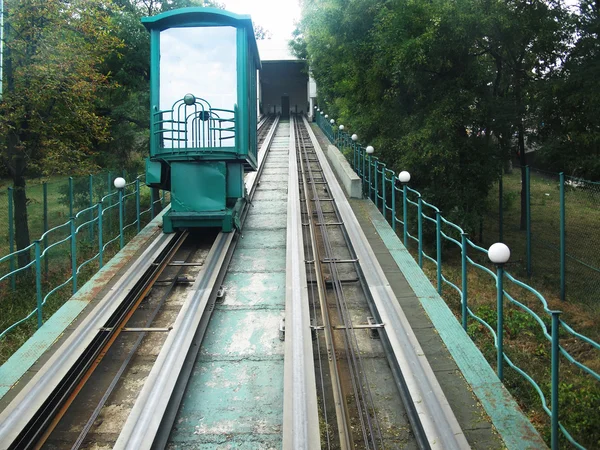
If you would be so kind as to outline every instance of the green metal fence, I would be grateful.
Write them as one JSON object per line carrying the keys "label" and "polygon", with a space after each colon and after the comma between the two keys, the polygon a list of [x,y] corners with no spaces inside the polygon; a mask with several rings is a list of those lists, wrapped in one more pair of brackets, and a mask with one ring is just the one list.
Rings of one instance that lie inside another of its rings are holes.
{"label": "green metal fence", "polygon": [[[431,262],[435,268],[437,290],[440,295],[444,294],[446,285],[456,292],[460,299],[461,322],[465,331],[475,321],[490,332],[493,340],[496,356],[498,377],[504,382],[504,368],[509,367],[528,382],[539,396],[543,410],[548,414],[551,424],[551,448],[558,449],[560,434],[576,448],[583,449],[563,423],[559,409],[560,395],[565,395],[569,387],[560,376],[562,359],[564,373],[578,370],[594,382],[600,382],[600,374],[579,360],[581,345],[589,346],[593,352],[600,351],[600,344],[577,332],[560,318],[561,311],[552,310],[543,296],[536,290],[506,271],[502,263],[494,267],[488,259],[488,250],[474,243],[460,226],[445,219],[439,209],[425,201],[419,192],[407,186],[411,176],[406,171],[397,175],[369,151],[349,136],[333,122],[317,111],[317,123],[333,144],[337,144],[347,156],[355,171],[362,179],[364,196],[371,199],[389,222],[394,230],[401,235],[405,246],[410,249],[416,248],[418,265],[423,268],[425,262]],[[505,321],[513,309],[526,314],[536,329],[531,332],[550,345],[548,369],[550,379],[536,380],[507,355],[504,346],[507,330]],[[485,319],[474,312],[470,303],[476,300],[469,297],[469,273],[475,269],[490,277],[496,288],[496,310],[493,317]],[[443,255],[454,251],[459,253],[461,265],[460,279],[454,280],[443,271]],[[516,288],[534,298],[536,304],[515,295]],[[425,241],[428,236],[432,236],[433,242]]]}
{"label": "green metal fence", "polygon": [[[533,283],[545,286],[561,299],[597,306],[600,299],[600,233],[598,225],[600,221],[600,183],[571,177],[561,173],[554,173],[525,167],[526,181],[525,185],[527,225],[524,230],[520,230],[520,167],[511,174],[504,175],[491,194],[491,198],[499,198],[498,240],[510,239],[518,266],[519,272],[532,278]],[[483,241],[496,236],[495,229]]]}
{"label": "green metal fence", "polygon": [[[79,178],[70,178],[52,183],[44,183],[27,190],[30,236],[41,236],[25,248],[15,251],[14,236],[14,207],[11,187],[7,192],[7,236],[9,253],[0,258],[0,309],[11,308],[13,317],[15,309],[26,311],[19,320],[10,324],[2,323],[0,330],[0,340],[31,320],[35,317],[37,329],[42,326],[45,316],[45,306],[61,291],[69,290],[63,300],[76,293],[83,283],[99,269],[152,219],[165,206],[165,195],[154,198],[154,192],[142,182],[143,175],[138,176],[121,173],[108,172]],[[133,179],[121,189],[116,189],[112,183],[117,176]],[[28,263],[18,268],[19,255],[26,255]],[[32,302],[23,302],[23,296],[28,300],[30,293],[34,298]],[[54,304],[52,309],[56,310],[60,305]],[[17,300],[11,303],[11,296]]]}

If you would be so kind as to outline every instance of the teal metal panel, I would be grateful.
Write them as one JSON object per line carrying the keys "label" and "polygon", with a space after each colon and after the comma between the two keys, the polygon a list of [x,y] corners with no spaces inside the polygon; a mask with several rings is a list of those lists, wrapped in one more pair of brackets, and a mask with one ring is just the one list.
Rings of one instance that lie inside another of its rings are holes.
{"label": "teal metal panel", "polygon": [[208,162],[201,164],[177,162],[171,165],[171,203],[173,212],[194,212],[217,211],[225,210],[226,190],[226,162]]}
{"label": "teal metal panel", "polygon": [[160,162],[156,161],[152,161],[148,158],[145,159],[146,173],[146,179],[145,181],[147,185],[156,184],[160,184],[162,180],[161,179],[162,166]]}
{"label": "teal metal panel", "polygon": [[365,208],[372,223],[431,320],[447,348],[456,362],[465,379],[471,386],[508,448],[531,449],[545,448],[545,444],[531,423],[521,411],[518,405],[497,377],[485,358],[471,340],[444,301],[384,218],[371,201],[365,201]]}
{"label": "teal metal panel", "polygon": [[228,163],[227,166],[227,173],[226,175],[227,179],[226,194],[227,198],[243,198],[245,195],[244,172],[243,164],[239,163]]}

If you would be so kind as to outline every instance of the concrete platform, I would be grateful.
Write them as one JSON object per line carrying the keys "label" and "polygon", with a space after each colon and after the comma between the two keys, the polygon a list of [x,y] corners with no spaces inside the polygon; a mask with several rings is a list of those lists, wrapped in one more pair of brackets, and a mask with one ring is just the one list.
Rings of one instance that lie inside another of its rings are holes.
{"label": "concrete platform", "polygon": [[[391,286],[411,325],[472,448],[481,449],[534,449],[547,448],[543,440],[506,389],[441,297],[371,200],[350,198],[349,202]],[[332,145],[316,124],[310,124],[322,148]],[[340,183],[345,175],[336,175]]]}

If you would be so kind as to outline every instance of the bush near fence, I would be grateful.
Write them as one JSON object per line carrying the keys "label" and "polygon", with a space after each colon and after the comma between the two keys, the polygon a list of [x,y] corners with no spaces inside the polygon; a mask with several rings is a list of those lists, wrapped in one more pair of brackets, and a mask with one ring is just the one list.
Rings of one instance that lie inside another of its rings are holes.
{"label": "bush near fence", "polygon": [[[347,133],[339,131],[321,116],[317,114],[317,123],[331,142],[339,145],[362,180],[364,195],[372,200],[404,242],[420,265],[435,281],[438,291],[452,308],[463,327],[475,341],[506,386],[527,410],[535,425],[539,428],[554,450],[565,444],[580,448],[600,446],[600,372],[599,343],[575,330],[561,318],[561,312],[553,309],[540,293],[505,270],[504,265],[494,268],[487,256],[487,250],[470,240],[461,227],[445,219],[438,209],[424,200],[419,192],[400,182],[399,177],[377,158],[367,154],[364,147],[350,138]],[[433,242],[425,240],[433,236]]]}
{"label": "bush near fence", "polygon": [[[42,194],[42,210],[40,215],[37,202],[29,201],[28,206],[29,221],[32,225],[31,234],[41,231],[37,239],[27,248],[0,257],[0,293],[2,314],[0,318],[0,364],[4,361],[26,340],[73,294],[100,268],[151,220],[164,203],[166,198],[153,199],[152,190],[145,186],[140,176],[130,176],[131,180],[120,193],[113,187],[112,180],[117,174],[107,173],[78,179],[71,178],[44,186],[39,189]],[[30,265],[17,269],[18,253],[27,252],[31,259]],[[33,199],[37,192],[33,189]]]}

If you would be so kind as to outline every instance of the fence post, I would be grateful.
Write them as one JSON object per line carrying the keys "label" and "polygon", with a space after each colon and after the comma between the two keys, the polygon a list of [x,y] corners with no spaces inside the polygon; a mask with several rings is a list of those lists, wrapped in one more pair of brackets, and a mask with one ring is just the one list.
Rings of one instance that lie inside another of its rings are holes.
{"label": "fence post", "polygon": [[437,291],[440,296],[442,293],[442,248],[441,241],[442,237],[441,230],[442,223],[441,218],[441,212],[436,210],[436,273]]}
{"label": "fence post", "polygon": [[363,196],[365,192],[366,191],[365,187],[366,175],[366,155],[364,151],[362,153],[362,176]]}
{"label": "fence post", "polygon": [[154,194],[154,188],[150,188],[150,212],[151,220],[154,219],[155,216],[154,211],[154,201],[155,203]]}
{"label": "fence post", "polygon": [[72,292],[74,295],[77,291],[77,269],[76,246],[76,221],[75,217],[71,217],[70,221],[71,227],[71,254],[72,276]]}
{"label": "fence post", "polygon": [[559,338],[560,324],[559,317],[561,313],[560,311],[552,311],[552,352],[551,397],[551,450],[558,450],[559,446],[559,349],[560,343]]}
{"label": "fence post", "polygon": [[39,240],[35,240],[35,261],[36,283],[36,295],[37,311],[37,315],[38,329],[42,327],[43,322],[42,299],[41,276],[41,251],[40,246],[41,244]]}
{"label": "fence post", "polygon": [[403,223],[404,227],[403,234],[404,245],[408,250],[408,233],[407,212],[408,208],[407,199],[407,186],[405,182],[403,185]]}
{"label": "fence post", "polygon": [[526,265],[527,275],[530,277],[532,274],[532,265],[531,242],[531,210],[530,187],[530,170],[529,166],[525,166],[526,180],[526,187],[525,185],[526,193],[526,259],[527,257]]}
{"label": "fence post", "polygon": [[384,219],[385,220],[387,220],[387,208],[386,187],[386,169],[385,166],[382,170],[382,211]]}
{"label": "fence post", "polygon": [[69,177],[68,183],[69,189],[69,217],[73,217],[73,178]]}
{"label": "fence post", "polygon": [[397,220],[396,215],[396,183],[397,179],[395,175],[393,173],[392,176],[392,227],[395,234],[396,230],[396,224]]}
{"label": "fence post", "polygon": [[124,223],[124,204],[123,206],[124,198],[124,188],[120,188],[122,189],[119,189],[119,222],[120,244],[121,250],[124,246],[124,229],[123,231]]}
{"label": "fence post", "polygon": [[562,171],[560,174],[560,297],[563,302],[566,298],[566,249],[565,230],[566,226],[565,217],[565,188],[564,190],[565,183],[564,174]]}
{"label": "fence post", "polygon": [[378,177],[378,168],[379,162],[378,158],[375,158],[374,167],[374,184],[375,204],[376,208],[378,208],[379,201],[379,197],[378,192],[379,194]]}
{"label": "fence post", "polygon": [[503,210],[503,178],[502,167],[500,168],[499,187],[499,200],[498,198],[499,206],[499,242],[504,242],[503,235],[504,237],[503,226],[504,213]]}
{"label": "fence post", "polygon": [[462,297],[461,301],[462,317],[462,326],[465,331],[467,330],[468,308],[468,297],[467,258],[467,239],[468,235],[465,233],[461,233],[461,248],[462,282]]}
{"label": "fence post", "polygon": [[136,194],[136,212],[137,232],[139,233],[141,229],[140,216],[140,185],[139,178],[136,178],[135,182]]}
{"label": "fence post", "polygon": [[98,208],[98,235],[99,255],[99,268],[103,268],[103,210],[102,201],[97,204]]}
{"label": "fence post", "polygon": [[503,350],[503,280],[504,268],[503,264],[498,264],[497,267],[497,331],[496,329],[497,337],[497,373],[500,381],[503,381],[503,363],[504,359]]}
{"label": "fence post", "polygon": [[90,242],[94,240],[94,233],[93,226],[94,212],[93,208],[92,208],[94,204],[93,201],[93,175],[89,173],[89,203],[90,211],[90,217],[89,232]]}
{"label": "fence post", "polygon": [[[13,194],[14,191],[12,187],[8,187],[8,219],[9,247],[9,252],[11,255],[9,262],[10,271],[13,272],[15,269],[14,254],[14,222],[13,201],[14,203]],[[16,279],[14,273],[11,277],[11,285],[13,292],[16,288]]]}
{"label": "fence post", "polygon": [[107,178],[108,184],[108,198],[107,196],[108,203],[107,210],[109,210],[109,213],[107,217],[108,219],[108,228],[110,234],[112,231],[112,222],[111,215],[113,214],[113,210],[110,208],[112,205],[112,186],[113,188],[112,174],[110,170],[108,173],[108,180]]}
{"label": "fence post", "polygon": [[[48,220],[48,213],[47,190],[47,182],[43,182],[43,209],[44,235],[48,231],[49,227]],[[48,278],[48,256],[46,255],[44,262],[45,277]],[[46,249],[48,244],[47,241],[47,236],[44,236],[43,242],[44,250]]]}
{"label": "fence post", "polygon": [[422,226],[423,222],[422,211],[422,198],[420,193],[417,200],[418,216],[418,263],[420,268],[424,267],[423,266],[423,241]]}

